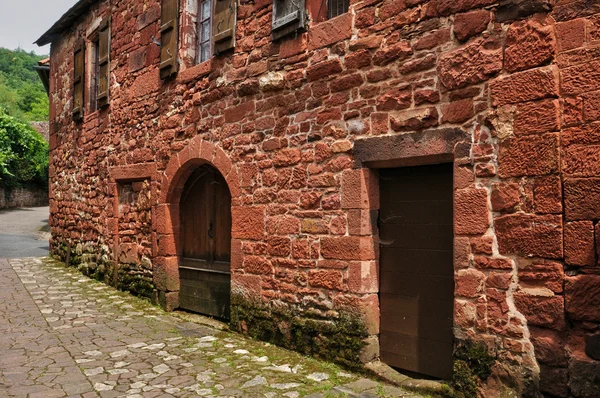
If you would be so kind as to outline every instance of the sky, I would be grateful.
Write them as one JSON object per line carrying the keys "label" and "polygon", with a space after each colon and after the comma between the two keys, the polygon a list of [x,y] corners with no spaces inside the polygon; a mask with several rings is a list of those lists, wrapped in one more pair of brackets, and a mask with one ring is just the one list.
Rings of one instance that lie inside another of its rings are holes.
{"label": "sky", "polygon": [[71,7],[78,1],[76,0],[0,0],[0,47],[11,49],[21,48],[28,51],[33,51],[38,54],[49,54],[49,46],[39,47],[32,43],[36,40],[45,32]]}

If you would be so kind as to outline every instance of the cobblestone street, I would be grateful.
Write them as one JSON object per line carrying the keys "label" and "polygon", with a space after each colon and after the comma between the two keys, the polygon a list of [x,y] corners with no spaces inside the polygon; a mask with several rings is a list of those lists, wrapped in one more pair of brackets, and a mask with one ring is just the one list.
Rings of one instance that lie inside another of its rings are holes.
{"label": "cobblestone street", "polygon": [[88,278],[49,259],[26,258],[0,261],[0,397],[148,397],[168,396],[247,397],[323,397],[338,396],[361,397],[415,397],[412,393],[349,373],[331,364],[321,362],[263,343],[181,319],[130,295]]}

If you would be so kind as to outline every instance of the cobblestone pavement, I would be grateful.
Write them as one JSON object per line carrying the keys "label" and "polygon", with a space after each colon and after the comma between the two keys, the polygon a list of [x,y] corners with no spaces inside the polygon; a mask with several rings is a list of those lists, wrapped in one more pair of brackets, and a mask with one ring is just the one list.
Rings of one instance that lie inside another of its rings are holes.
{"label": "cobblestone pavement", "polygon": [[334,365],[322,362],[229,332],[224,332],[181,319],[130,295],[88,278],[78,272],[50,259],[26,258],[0,261],[0,397],[132,397],[287,397],[417,397],[411,393],[342,370]]}

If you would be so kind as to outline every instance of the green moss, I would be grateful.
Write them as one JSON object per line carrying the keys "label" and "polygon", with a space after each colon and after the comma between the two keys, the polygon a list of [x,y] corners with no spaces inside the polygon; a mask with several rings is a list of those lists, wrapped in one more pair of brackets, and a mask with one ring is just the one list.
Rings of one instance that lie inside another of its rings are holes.
{"label": "green moss", "polygon": [[121,290],[128,291],[136,295],[144,297],[151,298],[154,290],[154,286],[152,282],[140,275],[135,275],[130,274],[123,270],[119,269],[116,283],[116,287]]}
{"label": "green moss", "polygon": [[233,329],[246,333],[255,338],[325,360],[338,363],[346,367],[355,369],[360,367],[360,353],[365,344],[364,340],[368,335],[365,325],[359,317],[349,312],[340,312],[338,318],[327,320],[306,318],[306,315],[292,309],[285,309],[270,307],[250,302],[235,296],[232,300],[232,309],[231,324]]}
{"label": "green moss", "polygon": [[446,396],[460,398],[476,398],[478,395],[478,386],[480,381],[484,381],[490,376],[493,366],[497,359],[497,357],[489,353],[488,349],[484,344],[466,341],[457,344],[454,354],[453,376],[450,388],[445,393]]}

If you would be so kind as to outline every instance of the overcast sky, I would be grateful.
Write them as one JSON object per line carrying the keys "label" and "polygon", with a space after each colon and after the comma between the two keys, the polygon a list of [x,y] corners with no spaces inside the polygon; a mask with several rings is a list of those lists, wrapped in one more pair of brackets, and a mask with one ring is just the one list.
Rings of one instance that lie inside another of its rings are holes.
{"label": "overcast sky", "polygon": [[15,49],[19,47],[28,51],[33,51],[39,54],[49,54],[49,46],[39,47],[32,43],[36,40],[45,32],[71,7],[78,1],[76,0],[0,0],[0,47]]}

